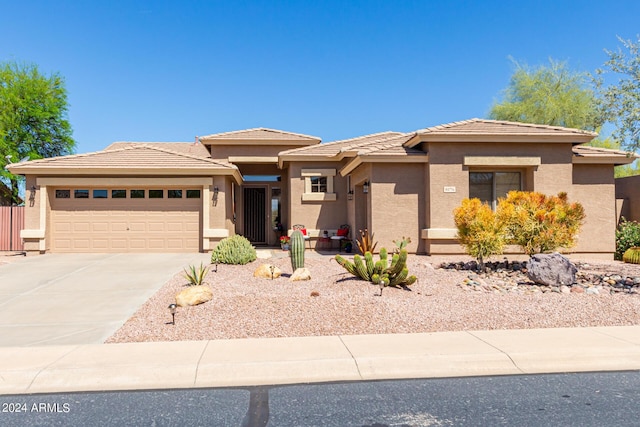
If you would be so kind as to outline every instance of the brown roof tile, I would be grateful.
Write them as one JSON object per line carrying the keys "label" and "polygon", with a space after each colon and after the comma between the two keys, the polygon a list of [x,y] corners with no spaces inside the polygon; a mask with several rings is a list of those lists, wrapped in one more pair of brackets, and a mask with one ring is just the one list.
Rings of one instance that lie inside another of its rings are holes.
{"label": "brown roof tile", "polygon": [[473,118],[468,120],[460,121],[436,126],[423,129],[416,131],[420,135],[433,134],[452,135],[461,134],[459,135],[489,134],[493,135],[500,134],[523,135],[556,135],[560,134],[569,135],[580,135],[597,136],[597,134],[592,132],[577,129],[554,126],[506,121],[493,120]]}
{"label": "brown roof tile", "polygon": [[207,148],[203,144],[199,143],[177,142],[114,142],[102,151],[108,151],[121,148],[132,147],[142,144],[149,146],[171,151],[177,153],[186,154],[192,156],[206,158],[211,158],[210,154]]}
{"label": "brown roof tile", "polygon": [[268,140],[279,141],[287,140],[296,141],[322,141],[318,137],[267,128],[254,128],[243,130],[235,131],[213,134],[200,137],[200,139],[204,141],[227,140],[259,140],[270,141]]}
{"label": "brown roof tile", "polygon": [[353,151],[357,152],[360,148],[388,140],[394,137],[403,136],[404,134],[396,132],[387,131],[343,140],[329,142],[307,147],[292,149],[281,152],[280,156],[285,158],[288,156],[306,156],[335,157],[342,153]]}
{"label": "brown roof tile", "polygon": [[589,146],[583,145],[573,146],[573,152],[575,156],[580,157],[590,157],[594,158],[601,157],[607,157],[609,158],[618,157],[621,159],[633,159],[640,158],[640,155],[624,151],[599,147]]}
{"label": "brown roof tile", "polygon": [[49,168],[72,168],[69,170],[77,170],[85,168],[94,169],[118,169],[122,168],[133,169],[151,169],[166,168],[167,170],[184,168],[189,169],[226,169],[233,170],[237,169],[234,165],[210,159],[178,152],[143,143],[137,143],[124,146],[120,148],[111,146],[108,150],[82,154],[48,158],[16,164],[10,167],[18,173],[23,169],[31,169],[35,168],[45,171]]}

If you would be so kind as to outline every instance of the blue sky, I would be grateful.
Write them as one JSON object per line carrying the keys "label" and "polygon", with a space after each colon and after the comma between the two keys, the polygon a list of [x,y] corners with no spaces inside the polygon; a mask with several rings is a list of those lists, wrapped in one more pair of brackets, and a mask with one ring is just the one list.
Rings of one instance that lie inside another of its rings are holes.
{"label": "blue sky", "polygon": [[35,62],[43,73],[58,72],[66,78],[70,118],[79,153],[100,150],[114,141],[193,141],[195,136],[255,127],[269,127],[318,136],[327,142],[386,130],[405,131],[476,117],[483,117],[506,86],[513,69],[509,56],[530,65],[547,64],[549,58],[568,61],[574,70],[593,71],[607,59],[604,49],[617,49],[617,35],[633,40],[639,32],[640,1],[331,1],[23,1],[2,1],[0,20],[0,61]]}

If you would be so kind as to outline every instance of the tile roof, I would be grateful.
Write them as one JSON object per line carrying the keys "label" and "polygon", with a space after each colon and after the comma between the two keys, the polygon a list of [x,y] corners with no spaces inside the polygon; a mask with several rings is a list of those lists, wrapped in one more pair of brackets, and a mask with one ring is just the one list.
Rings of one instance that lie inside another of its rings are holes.
{"label": "tile roof", "polygon": [[587,160],[591,159],[595,161],[599,159],[608,159],[617,164],[627,164],[632,162],[640,157],[640,155],[624,151],[584,145],[573,146],[573,153],[576,158]]}
{"label": "tile roof", "polygon": [[291,141],[314,141],[321,142],[320,138],[313,136],[290,132],[266,128],[255,128],[243,130],[219,133],[200,137],[200,139],[204,141],[227,140],[263,140],[267,141],[271,140],[276,141],[290,140]]}
{"label": "tile roof", "polygon": [[435,134],[444,135],[468,135],[489,134],[494,135],[498,134],[519,135],[575,135],[598,136],[593,132],[570,128],[537,124],[483,119],[474,118],[472,119],[449,123],[418,130],[419,135]]}
{"label": "tile roof", "polygon": [[111,150],[129,147],[134,147],[140,144],[143,144],[149,146],[171,151],[177,153],[198,157],[207,158],[211,157],[207,148],[202,143],[174,142],[114,142],[102,151],[111,151]]}
{"label": "tile roof", "polygon": [[347,152],[356,151],[361,148],[377,143],[386,141],[391,138],[404,135],[404,134],[396,132],[387,131],[348,139],[322,143],[317,145],[292,149],[281,152],[280,156],[285,158],[289,156],[307,156],[334,157]]}
{"label": "tile roof", "polygon": [[44,172],[48,169],[69,168],[75,172],[84,169],[129,169],[133,170],[156,169],[162,168],[168,171],[172,169],[220,169],[237,170],[237,167],[231,164],[158,147],[157,144],[129,143],[122,146],[110,146],[108,150],[89,153],[41,159],[12,165],[11,169],[18,173],[22,170],[35,168]]}

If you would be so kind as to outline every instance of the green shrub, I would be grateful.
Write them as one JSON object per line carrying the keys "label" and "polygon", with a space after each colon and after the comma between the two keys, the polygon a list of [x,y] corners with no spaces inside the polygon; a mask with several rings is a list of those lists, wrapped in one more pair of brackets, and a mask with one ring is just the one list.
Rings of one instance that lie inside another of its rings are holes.
{"label": "green shrub", "polygon": [[502,253],[505,243],[503,235],[504,226],[488,205],[483,203],[477,198],[471,199],[464,199],[459,207],[454,210],[454,221],[457,228],[457,236],[460,243],[464,246],[467,253],[477,259],[479,269],[484,269],[484,260],[489,256]]}
{"label": "green shrub", "polygon": [[616,245],[615,260],[622,260],[624,252],[631,247],[640,246],[640,223],[633,221],[628,221],[623,218],[616,231]]}
{"label": "green shrub", "polygon": [[204,279],[208,273],[208,269],[201,263],[199,269],[192,265],[190,265],[188,270],[184,268],[185,277],[188,281],[188,286],[199,286],[203,284]]}
{"label": "green shrub", "polygon": [[243,265],[256,260],[257,256],[255,248],[251,244],[244,236],[239,235],[235,235],[221,240],[213,251],[211,257],[212,263],[233,264],[239,264]]}
{"label": "green shrub", "polygon": [[548,196],[536,192],[510,191],[506,198],[499,200],[497,211],[499,222],[505,226],[507,242],[519,245],[527,255],[550,252],[559,248],[569,248],[575,245],[577,235],[585,217],[584,210],[581,204],[568,202],[566,193],[560,193],[556,196]]}

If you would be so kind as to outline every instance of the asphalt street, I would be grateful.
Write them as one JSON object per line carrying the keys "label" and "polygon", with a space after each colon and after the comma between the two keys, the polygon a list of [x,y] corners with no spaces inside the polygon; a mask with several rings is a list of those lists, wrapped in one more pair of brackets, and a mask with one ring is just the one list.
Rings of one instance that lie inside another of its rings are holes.
{"label": "asphalt street", "polygon": [[637,426],[640,418],[640,371],[622,372],[534,375],[337,383],[244,388],[222,388],[155,391],[75,393],[0,396],[0,426],[84,426],[89,425],[112,426],[301,426],[413,427],[432,426]]}

